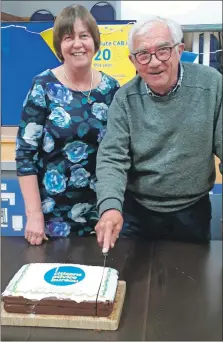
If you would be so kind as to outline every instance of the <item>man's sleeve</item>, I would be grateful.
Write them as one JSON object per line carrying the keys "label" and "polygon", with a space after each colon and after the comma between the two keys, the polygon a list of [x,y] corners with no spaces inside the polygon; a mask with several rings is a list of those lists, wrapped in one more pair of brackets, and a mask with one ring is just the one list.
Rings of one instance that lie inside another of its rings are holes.
{"label": "man's sleeve", "polygon": [[223,147],[222,149],[223,142],[222,123],[223,118],[222,117],[222,76],[220,73],[219,77],[218,92],[217,90],[216,103],[215,119],[214,130],[214,154],[220,159],[220,163],[219,168],[221,173],[223,174]]}
{"label": "man's sleeve", "polygon": [[97,177],[96,189],[97,195],[97,205],[99,209],[99,214],[102,215],[104,211],[111,209],[116,209],[122,212],[122,208],[127,181],[127,173],[131,165],[130,150],[130,134],[128,118],[124,106],[123,100],[118,98],[116,94],[108,111],[107,131],[102,141],[99,146],[97,157],[96,177]]}

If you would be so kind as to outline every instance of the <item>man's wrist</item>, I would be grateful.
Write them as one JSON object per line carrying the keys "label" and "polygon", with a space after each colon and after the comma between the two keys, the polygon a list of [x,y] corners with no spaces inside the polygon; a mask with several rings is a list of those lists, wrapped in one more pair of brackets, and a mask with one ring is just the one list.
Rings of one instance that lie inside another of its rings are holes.
{"label": "man's wrist", "polygon": [[121,202],[117,199],[111,198],[113,199],[107,199],[102,202],[101,203],[99,206],[99,216],[101,217],[105,211],[112,210],[118,210],[122,215],[122,206]]}

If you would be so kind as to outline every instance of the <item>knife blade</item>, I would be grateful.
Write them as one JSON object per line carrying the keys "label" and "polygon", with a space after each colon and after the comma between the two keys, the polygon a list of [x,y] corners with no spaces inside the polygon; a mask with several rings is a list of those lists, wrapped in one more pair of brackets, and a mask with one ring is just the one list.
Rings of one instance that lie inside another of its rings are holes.
{"label": "knife blade", "polygon": [[103,278],[106,265],[107,258],[108,256],[108,252],[106,253],[102,253],[104,257],[103,265],[103,269],[102,276],[99,288],[100,291],[100,288]]}
{"label": "knife blade", "polygon": [[107,253],[103,253],[104,259],[103,269],[104,268],[105,268],[108,255],[108,251]]}
{"label": "knife blade", "polygon": [[102,251],[103,257],[104,255],[103,267],[102,276],[100,282],[98,291],[96,299],[96,309],[97,311],[97,306],[98,298],[102,283],[104,275],[106,264],[107,259],[108,255],[108,252],[104,253]]}

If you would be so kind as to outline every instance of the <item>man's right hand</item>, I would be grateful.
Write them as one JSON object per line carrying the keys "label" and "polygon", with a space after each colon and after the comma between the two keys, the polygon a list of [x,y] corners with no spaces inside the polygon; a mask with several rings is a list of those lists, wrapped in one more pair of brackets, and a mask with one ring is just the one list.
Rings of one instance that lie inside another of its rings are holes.
{"label": "man's right hand", "polygon": [[118,210],[114,209],[111,209],[104,212],[101,217],[95,228],[97,239],[99,246],[103,248],[102,249],[103,253],[107,253],[110,248],[113,248],[121,230],[123,225],[123,219],[122,215]]}
{"label": "man's right hand", "polygon": [[27,214],[27,221],[25,229],[25,237],[31,245],[40,245],[43,241],[44,240],[48,240],[48,238],[46,237],[44,229],[45,227],[44,217],[43,213],[39,212],[35,212],[33,213]]}

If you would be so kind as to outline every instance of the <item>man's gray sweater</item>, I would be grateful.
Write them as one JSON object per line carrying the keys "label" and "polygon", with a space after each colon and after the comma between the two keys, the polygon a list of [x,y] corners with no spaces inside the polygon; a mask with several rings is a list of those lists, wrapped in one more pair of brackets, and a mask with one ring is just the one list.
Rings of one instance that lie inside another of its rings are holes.
{"label": "man's gray sweater", "polygon": [[182,63],[184,70],[184,74],[181,86],[175,93],[161,97],[153,97],[147,93],[145,83],[138,75],[118,90],[108,111],[108,118],[107,131],[99,147],[96,172],[97,178],[97,191],[98,205],[100,214],[109,209],[116,209],[122,212],[123,201],[126,188],[131,191],[137,201],[149,209],[162,212],[169,212],[184,208],[194,203],[211,190],[215,180],[215,170],[214,155],[218,156],[222,162],[222,75],[213,68],[193,63]]}

